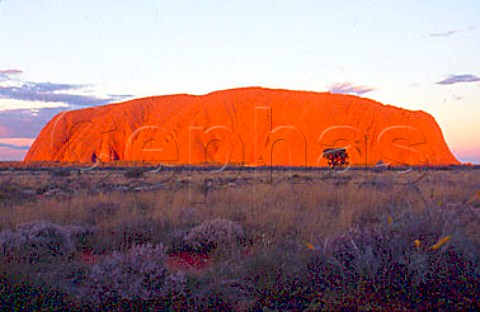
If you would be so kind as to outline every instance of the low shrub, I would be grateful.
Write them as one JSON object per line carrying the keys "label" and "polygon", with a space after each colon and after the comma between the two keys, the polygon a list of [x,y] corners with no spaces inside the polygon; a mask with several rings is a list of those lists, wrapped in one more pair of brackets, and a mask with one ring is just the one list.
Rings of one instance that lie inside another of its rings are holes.
{"label": "low shrub", "polygon": [[223,249],[227,249],[239,247],[245,240],[245,236],[243,228],[235,222],[225,219],[217,218],[212,220],[206,221],[190,230],[185,236],[183,240],[186,247],[194,251],[201,252],[209,252],[218,248]]}
{"label": "low shrub", "polygon": [[156,219],[154,219],[147,217],[138,217],[136,218],[123,220],[118,224],[106,230],[106,233],[101,234],[97,241],[99,251],[104,252],[99,249],[115,251],[124,251],[136,245],[143,245],[149,243],[154,243],[159,242],[163,229],[163,224]]}
{"label": "low shrub", "polygon": [[67,225],[62,228],[69,233],[70,237],[74,243],[77,250],[82,250],[88,248],[92,245],[94,240],[94,236],[96,232],[96,228],[92,226],[72,225]]}
{"label": "low shrub", "polygon": [[71,174],[71,170],[67,169],[56,169],[51,171],[51,175],[55,177],[69,177]]}
{"label": "low shrub", "polygon": [[105,258],[99,263],[93,266],[90,272],[86,278],[84,287],[86,292],[86,298],[90,298],[98,302],[102,302],[110,300],[137,300],[135,299],[149,300],[162,297],[167,284],[176,290],[183,282],[182,277],[171,278],[167,279],[167,270],[165,264],[166,256],[162,244],[155,245],[149,244],[143,245],[134,245],[124,253],[120,252],[115,252]]}
{"label": "low shrub", "polygon": [[126,171],[124,175],[127,178],[131,179],[136,178],[140,178],[144,175],[144,171],[139,169],[131,169],[127,171]]}
{"label": "low shrub", "polygon": [[2,245],[5,253],[12,254],[16,258],[22,261],[26,261],[30,263],[43,262],[50,262],[59,259],[63,259],[71,254],[74,250],[74,243],[71,237],[71,232],[61,226],[49,221],[38,220],[40,221],[31,221],[17,225],[15,232],[9,233],[3,233]]}
{"label": "low shrub", "polygon": [[11,231],[7,230],[3,230],[0,234],[0,251],[1,249],[3,255],[5,255],[11,252],[15,248],[16,244],[16,234]]}
{"label": "low shrub", "polygon": [[8,255],[13,257],[20,261],[25,261],[30,263],[47,262],[51,262],[57,259],[63,260],[71,255],[75,250],[75,243],[81,244],[89,236],[94,235],[94,228],[74,225],[61,226],[50,221],[39,220],[27,222],[17,225],[15,232],[5,230],[0,233],[0,244],[4,255]]}
{"label": "low shrub", "polygon": [[[478,253],[472,253],[472,247],[462,243],[459,239],[450,240],[450,236],[444,236],[450,224],[458,222],[453,215],[442,217],[440,210],[433,214],[428,211],[415,216],[405,216],[388,224],[378,224],[367,227],[354,227],[346,233],[335,235],[325,240],[320,248],[316,249],[316,256],[309,266],[309,271],[304,281],[323,295],[323,300],[334,304],[334,309],[354,309],[362,306],[377,309],[395,309],[394,304],[399,304],[409,309],[441,309],[446,306],[461,310],[465,309],[472,298],[478,297],[480,274],[480,263]],[[464,237],[458,227],[454,236]],[[334,294],[342,294],[341,298]]]}

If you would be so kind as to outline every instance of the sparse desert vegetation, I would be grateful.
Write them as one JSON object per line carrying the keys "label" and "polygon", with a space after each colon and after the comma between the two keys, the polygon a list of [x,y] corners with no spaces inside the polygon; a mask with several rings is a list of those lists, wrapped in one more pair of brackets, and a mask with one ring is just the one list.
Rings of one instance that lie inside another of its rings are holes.
{"label": "sparse desert vegetation", "polygon": [[97,170],[7,170],[0,172],[0,305],[8,309],[41,310],[182,310],[261,311],[286,310],[294,311],[371,310],[474,310],[480,306],[480,177],[478,168],[414,170],[408,173],[389,170],[351,170],[343,173],[330,170],[253,170],[214,172],[203,170],[154,171],[145,169]]}

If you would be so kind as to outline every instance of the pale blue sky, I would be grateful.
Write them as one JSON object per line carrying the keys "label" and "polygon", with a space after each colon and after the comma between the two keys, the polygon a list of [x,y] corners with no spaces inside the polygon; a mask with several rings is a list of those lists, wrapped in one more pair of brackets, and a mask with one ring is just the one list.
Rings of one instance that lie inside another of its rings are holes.
{"label": "pale blue sky", "polygon": [[[247,86],[340,92],[350,89],[368,98],[410,109],[427,111],[437,119],[451,148],[462,161],[480,162],[480,1],[198,1],[43,1],[2,0],[0,5],[0,159],[3,138],[34,137],[46,120],[61,107],[69,109],[117,101],[125,98],[176,93],[204,94],[215,90]],[[30,132],[13,129],[11,118],[15,117],[36,125]],[[18,149],[2,159],[23,153]]]}

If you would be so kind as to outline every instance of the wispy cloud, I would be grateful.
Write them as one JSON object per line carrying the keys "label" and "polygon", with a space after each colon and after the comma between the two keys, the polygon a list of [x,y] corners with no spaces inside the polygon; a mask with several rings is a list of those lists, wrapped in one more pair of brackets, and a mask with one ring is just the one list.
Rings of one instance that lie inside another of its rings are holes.
{"label": "wispy cloud", "polygon": [[0,86],[0,98],[27,101],[52,102],[59,103],[64,103],[76,106],[93,106],[106,104],[125,98],[121,96],[109,97],[100,97],[78,94],[60,93],[57,91],[61,91],[77,89],[80,89],[84,86],[76,85],[59,84],[49,83],[36,83],[28,82],[18,86]]}
{"label": "wispy cloud", "polygon": [[115,100],[123,100],[125,99],[134,97],[133,95],[129,94],[108,94],[108,98],[109,97]]}
{"label": "wispy cloud", "polygon": [[373,91],[376,89],[370,87],[357,85],[353,85],[352,83],[336,83],[328,87],[329,92],[336,94],[349,94],[362,95],[369,92]]}
{"label": "wispy cloud", "polygon": [[23,159],[24,159],[25,155],[27,154],[28,150],[22,149],[22,150],[0,146],[0,161],[19,161]]}
{"label": "wispy cloud", "polygon": [[436,84],[443,85],[450,85],[460,83],[467,83],[478,82],[480,81],[480,77],[477,76],[472,74],[461,74],[459,75],[450,75],[446,78],[442,80],[437,82]]}
{"label": "wispy cloud", "polygon": [[5,70],[0,70],[0,81],[2,81],[9,80],[11,77],[12,76],[18,75],[22,73],[23,73],[23,71],[16,69],[3,69]]}
{"label": "wispy cloud", "polygon": [[64,110],[73,109],[77,108],[64,103],[56,102],[58,103],[52,102],[26,101],[20,100],[6,99],[2,99],[0,96],[0,114],[7,111],[28,110],[31,112],[35,112],[41,110],[53,108],[60,108]]}
{"label": "wispy cloud", "polygon": [[14,75],[23,73],[23,71],[16,69],[3,69],[5,70],[0,70],[0,74],[7,75]]}
{"label": "wispy cloud", "polygon": [[0,147],[3,147],[11,149],[20,150],[27,150],[31,147],[28,145],[22,146],[10,144],[8,144],[0,142]]}
{"label": "wispy cloud", "polygon": [[13,79],[13,77],[24,72],[17,69],[0,70],[0,99],[4,99],[24,101],[34,102],[63,103],[69,106],[91,106],[102,105],[117,101],[120,101],[132,97],[132,95],[114,95],[102,96],[87,95],[81,92],[87,87],[92,86],[80,84],[72,84],[45,82],[22,81],[18,79]]}
{"label": "wispy cloud", "polygon": [[444,32],[435,33],[431,33],[427,36],[432,37],[447,37],[457,33],[464,32],[472,31],[476,28],[473,26],[469,26],[468,28],[460,29],[449,30]]}
{"label": "wispy cloud", "polygon": [[6,137],[8,135],[8,131],[6,127],[2,125],[1,127],[0,125],[0,137]]}
{"label": "wispy cloud", "polygon": [[7,149],[11,151],[13,150],[20,151],[27,151],[30,147],[32,144],[34,140],[33,138],[0,138],[0,148],[4,148],[4,150]]}
{"label": "wispy cloud", "polygon": [[81,89],[87,86],[88,85],[72,84],[63,84],[47,82],[42,82],[38,83],[34,82],[25,82],[23,86],[24,89],[27,90],[34,92],[53,92],[71,90],[76,90]]}
{"label": "wispy cloud", "polygon": [[47,123],[51,118],[66,109],[62,107],[60,108],[44,108],[37,111],[39,112],[32,113],[31,109],[4,110],[0,112],[0,140],[7,138],[32,138],[37,136],[40,131]]}
{"label": "wispy cloud", "polygon": [[51,118],[62,111],[84,107],[101,105],[124,100],[134,96],[127,94],[113,94],[101,95],[95,94],[92,85],[60,83],[46,81],[25,81],[23,71],[16,69],[0,69],[0,161],[7,160],[19,160],[23,159],[35,137]]}
{"label": "wispy cloud", "polygon": [[101,95],[95,94],[92,85],[30,81],[25,81],[23,71],[16,69],[0,69],[0,160],[18,160],[23,159],[35,137],[51,118],[62,111],[117,102],[133,97],[129,94],[113,94]]}
{"label": "wispy cloud", "polygon": [[10,144],[18,146],[28,146],[32,145],[35,139],[33,138],[15,138],[11,137],[13,138],[0,138],[0,143],[6,144]]}

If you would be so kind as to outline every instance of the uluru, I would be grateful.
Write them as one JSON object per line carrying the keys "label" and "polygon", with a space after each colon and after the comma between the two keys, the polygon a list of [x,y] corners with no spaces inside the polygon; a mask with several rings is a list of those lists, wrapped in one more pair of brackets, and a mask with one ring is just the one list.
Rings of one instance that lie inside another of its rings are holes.
{"label": "uluru", "polygon": [[54,117],[42,130],[25,157],[25,161],[55,161],[71,163],[138,161],[200,165],[204,164],[262,166],[327,166],[325,151],[329,149],[343,149],[348,155],[350,165],[374,165],[379,164],[436,166],[459,163],[448,148],[440,128],[434,118],[426,112],[408,110],[351,95],[250,87],[218,91],[203,95],[177,94],[136,99],[120,103],[63,112]]}

